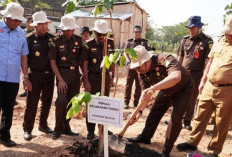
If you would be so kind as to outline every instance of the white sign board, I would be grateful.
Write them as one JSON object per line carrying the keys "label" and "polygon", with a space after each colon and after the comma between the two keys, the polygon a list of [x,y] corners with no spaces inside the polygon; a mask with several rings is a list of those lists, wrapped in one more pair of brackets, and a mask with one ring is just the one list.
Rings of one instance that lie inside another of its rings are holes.
{"label": "white sign board", "polygon": [[104,96],[100,96],[98,97],[92,96],[91,102],[89,102],[88,107],[88,122],[101,124],[111,126],[123,127],[123,116],[122,101],[119,99],[106,97]]}

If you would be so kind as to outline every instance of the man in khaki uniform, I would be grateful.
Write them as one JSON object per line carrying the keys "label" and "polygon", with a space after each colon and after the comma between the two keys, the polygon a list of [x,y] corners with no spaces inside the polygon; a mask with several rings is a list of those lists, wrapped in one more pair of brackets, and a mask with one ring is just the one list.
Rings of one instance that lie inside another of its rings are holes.
{"label": "man in khaki uniform", "polygon": [[201,79],[203,75],[203,71],[208,61],[208,55],[210,51],[213,41],[210,37],[202,32],[202,28],[203,24],[201,21],[201,17],[199,16],[191,16],[187,25],[185,26],[187,27],[189,31],[189,35],[185,36],[181,42],[181,43],[177,51],[177,58],[181,65],[187,69],[193,79],[195,87],[194,90],[193,94],[192,99],[188,105],[184,118],[184,125],[186,129],[190,130],[192,129],[191,125],[191,121],[193,116],[196,102],[198,95],[198,87],[200,83]]}
{"label": "man in khaki uniform", "polygon": [[232,107],[232,99],[231,95],[232,85],[232,39],[232,16],[228,16],[226,20],[226,24],[224,30],[224,35],[219,38],[214,45],[209,55],[209,62],[204,72],[199,88],[200,98],[198,106],[198,109],[193,122],[193,131],[189,135],[189,141],[185,143],[178,144],[177,149],[181,151],[192,150],[196,150],[199,143],[206,129],[209,120],[213,112],[216,112],[216,121],[213,132],[213,137],[208,146],[209,153],[207,157],[218,157],[218,155],[222,150],[223,145],[225,141],[232,119],[231,109]]}

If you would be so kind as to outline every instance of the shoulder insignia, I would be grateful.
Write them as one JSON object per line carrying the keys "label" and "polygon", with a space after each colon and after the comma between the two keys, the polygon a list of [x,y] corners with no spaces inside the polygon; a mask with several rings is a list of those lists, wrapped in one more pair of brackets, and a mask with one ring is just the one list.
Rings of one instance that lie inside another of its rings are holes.
{"label": "shoulder insignia", "polygon": [[86,43],[88,43],[95,40],[95,38],[94,38],[87,40]]}
{"label": "shoulder insignia", "polygon": [[142,41],[148,42],[148,40],[146,39],[142,39]]}
{"label": "shoulder insignia", "polygon": [[112,41],[114,40],[110,38],[106,38],[108,39],[107,40]]}
{"label": "shoulder insignia", "polygon": [[55,41],[61,38],[61,36],[59,35],[57,36],[56,36],[52,39]]}
{"label": "shoulder insignia", "polygon": [[187,35],[183,37],[185,39],[190,37],[190,35]]}
{"label": "shoulder insignia", "polygon": [[31,33],[27,33],[26,36],[27,38],[33,35],[33,32],[29,32]]}
{"label": "shoulder insignia", "polygon": [[55,34],[53,34],[49,32],[48,31],[48,36],[53,38],[57,35]]}
{"label": "shoulder insignia", "polygon": [[89,47],[86,42],[83,42],[83,46],[87,49],[89,49]]}

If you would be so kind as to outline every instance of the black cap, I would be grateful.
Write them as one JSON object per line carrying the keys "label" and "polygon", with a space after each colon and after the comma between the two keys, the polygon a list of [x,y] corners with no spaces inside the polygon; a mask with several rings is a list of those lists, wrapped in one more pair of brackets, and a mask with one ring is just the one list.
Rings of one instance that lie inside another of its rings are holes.
{"label": "black cap", "polygon": [[89,27],[85,26],[81,29],[81,34],[82,34],[86,31],[90,33],[91,36],[92,32],[93,31],[90,31]]}

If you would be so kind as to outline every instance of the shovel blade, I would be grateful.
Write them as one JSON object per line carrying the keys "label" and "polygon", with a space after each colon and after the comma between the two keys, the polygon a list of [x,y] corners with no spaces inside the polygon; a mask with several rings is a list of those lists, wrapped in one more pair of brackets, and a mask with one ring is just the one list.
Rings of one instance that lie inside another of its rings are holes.
{"label": "shovel blade", "polygon": [[109,146],[112,150],[122,153],[124,153],[126,145],[126,140],[124,140],[120,137],[113,135],[109,138]]}

